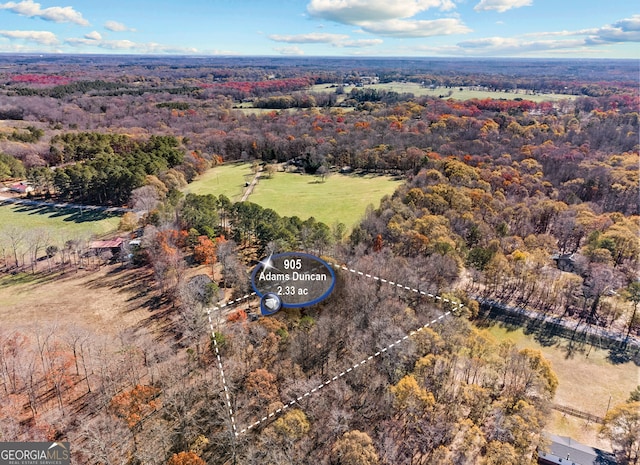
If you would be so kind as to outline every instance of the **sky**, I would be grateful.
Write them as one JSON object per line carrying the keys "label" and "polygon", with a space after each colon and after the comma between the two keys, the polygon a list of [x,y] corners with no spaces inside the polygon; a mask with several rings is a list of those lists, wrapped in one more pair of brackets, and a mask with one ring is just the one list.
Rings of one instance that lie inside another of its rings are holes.
{"label": "sky", "polygon": [[640,2],[633,0],[288,0],[40,0],[4,1],[0,0],[0,53],[66,53],[270,56],[368,56],[602,58],[640,58]]}

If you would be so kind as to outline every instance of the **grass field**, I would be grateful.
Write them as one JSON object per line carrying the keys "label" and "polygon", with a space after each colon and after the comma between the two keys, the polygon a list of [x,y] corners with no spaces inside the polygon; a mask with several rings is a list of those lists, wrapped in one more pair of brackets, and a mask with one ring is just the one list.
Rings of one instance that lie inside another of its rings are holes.
{"label": "grass field", "polygon": [[272,179],[261,179],[249,200],[262,206],[272,208],[283,216],[297,216],[304,220],[312,216],[317,220],[330,225],[341,221],[350,229],[362,219],[368,205],[378,206],[381,198],[394,192],[402,182],[389,177],[369,175],[363,176],[334,174],[330,176],[323,182],[318,182],[317,178],[306,175],[277,172]]}
{"label": "grass field", "polygon": [[[621,364],[612,364],[608,359],[609,351],[587,346],[582,351],[574,352],[572,356],[567,356],[569,340],[560,338],[552,346],[542,346],[530,335],[525,334],[522,328],[511,330],[496,324],[486,330],[499,341],[511,340],[520,348],[531,348],[540,350],[551,363],[560,382],[553,402],[601,417],[605,415],[607,408],[623,402],[628,398],[630,392],[640,385],[640,368],[632,362]],[[553,410],[546,427],[547,432],[563,436],[569,436],[586,444],[610,450],[610,444],[598,437],[598,425]]]}
{"label": "grass field", "polygon": [[101,213],[91,212],[80,212],[76,210],[63,210],[41,207],[0,205],[0,231],[6,226],[17,226],[25,230],[31,230],[41,228],[49,230],[54,238],[58,237],[62,239],[83,236],[102,236],[117,229],[120,218],[119,216],[108,216]]}
{"label": "grass field", "polygon": [[118,265],[107,265],[93,271],[68,269],[60,272],[41,274],[24,273],[0,276],[0,320],[5,328],[17,328],[33,324],[42,326],[85,327],[99,333],[116,334],[122,329],[134,327],[141,321],[146,320],[150,322],[154,318],[149,306],[150,299],[156,294],[151,272],[143,268],[121,270]]}
{"label": "grass field", "polygon": [[[531,94],[523,90],[518,90],[505,92],[477,90],[466,87],[458,87],[446,88],[442,87],[434,88],[424,87],[419,84],[410,82],[393,82],[387,83],[366,85],[362,87],[401,93],[413,93],[416,97],[423,96],[428,96],[459,100],[480,99],[501,99],[512,100],[518,98],[535,102],[567,100],[573,100],[577,96],[568,94]],[[244,103],[234,107],[246,114],[253,114],[260,115],[274,111],[283,112],[293,112],[301,110],[295,108],[284,110],[253,108],[251,103]],[[334,93],[336,89],[335,84],[325,84],[312,85],[308,92],[321,93]],[[355,86],[345,86],[343,94],[338,96],[337,103],[344,101]]]}
{"label": "grass field", "polygon": [[582,352],[575,352],[569,357],[567,347],[570,341],[564,338],[558,338],[554,345],[548,346],[542,346],[530,335],[525,334],[522,328],[517,329],[512,331],[500,325],[494,325],[487,329],[499,341],[508,339],[514,341],[518,347],[539,349],[552,364],[559,381],[555,402],[561,405],[570,407],[602,417],[605,413],[611,396],[611,405],[623,402],[628,398],[630,392],[640,385],[640,368],[632,362],[621,364],[613,364],[608,359],[609,352],[595,347],[586,346]]}
{"label": "grass field", "polygon": [[242,196],[245,182],[253,177],[250,164],[244,163],[230,163],[219,166],[217,166],[209,170],[185,188],[185,192],[192,193],[200,195],[211,194],[218,196],[222,194],[226,196],[232,201],[239,201]]}
{"label": "grass field", "polygon": [[[368,205],[377,207],[381,198],[394,192],[402,181],[390,177],[370,175],[363,176],[334,174],[322,182],[313,176],[291,173],[277,172],[270,180],[262,176],[248,200],[266,208],[271,208],[282,216],[297,216],[303,220],[312,216],[317,220],[325,223],[330,226],[337,222],[343,222],[349,229],[357,224],[364,214]],[[240,200],[247,175],[251,175],[250,164],[232,164],[218,167],[210,170],[198,180],[188,186],[187,191],[199,194],[210,193],[216,195],[224,194],[232,200]]]}
{"label": "grass field", "polygon": [[[457,87],[448,89],[446,88],[439,88],[431,89],[416,83],[406,82],[392,82],[390,83],[367,85],[363,88],[370,88],[401,93],[412,93],[416,96],[425,96],[425,95],[437,97],[442,96],[459,100],[466,100],[474,98],[481,99],[489,98],[498,99],[510,99],[521,98],[537,102],[546,101],[555,101],[563,99],[574,99],[576,96],[561,94],[537,94],[533,95],[527,94],[523,91],[515,92],[496,92],[476,90]],[[335,88],[328,84],[320,84],[312,87],[312,92],[335,92]],[[345,97],[355,87],[344,87]],[[450,96],[447,94],[451,92]]]}

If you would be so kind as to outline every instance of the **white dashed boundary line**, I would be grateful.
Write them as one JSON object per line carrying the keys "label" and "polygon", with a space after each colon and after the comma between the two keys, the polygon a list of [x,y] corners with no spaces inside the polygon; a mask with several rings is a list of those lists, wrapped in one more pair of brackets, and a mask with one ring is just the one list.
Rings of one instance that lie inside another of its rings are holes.
{"label": "white dashed boundary line", "polygon": [[[244,296],[221,304],[218,306],[214,306],[213,309],[215,311],[235,304],[248,299],[252,297],[257,295],[256,292],[252,292],[252,293],[244,295]],[[207,310],[208,312],[209,314],[209,310]]]}
{"label": "white dashed boundary line", "polygon": [[[281,414],[298,402],[319,392],[331,383],[340,379],[375,358],[380,356],[396,346],[401,344],[412,336],[429,327],[451,314],[452,310],[450,310],[417,329],[411,331],[403,337],[395,341],[371,355],[308,391],[285,404],[280,408],[272,412],[246,427],[241,430],[236,435],[246,433],[263,423]],[[352,269],[345,266],[332,264],[336,268],[351,272],[357,275],[373,279],[389,285],[409,291],[441,301],[457,305],[457,308],[462,308],[463,304],[455,302],[437,295],[423,291],[375,276]]]}
{"label": "white dashed boundary line", "polygon": [[248,426],[240,431],[239,434],[243,434],[258,426],[264,422],[282,413],[287,409],[306,398],[317,393],[323,388],[345,376],[375,358],[385,353],[389,350],[407,340],[412,336],[434,324],[448,315],[452,312],[448,311],[437,318],[415,330],[412,331],[403,337],[395,341],[371,355],[329,379],[307,392],[301,395],[285,404],[280,408]]}
{"label": "white dashed boundary line", "polygon": [[335,268],[341,269],[345,271],[348,271],[359,276],[367,277],[380,282],[388,284],[393,287],[396,287],[438,300],[441,301],[454,304],[458,306],[458,308],[462,308],[463,304],[455,302],[441,296],[427,292],[398,283],[366,273],[361,272],[343,265],[330,264]]}
{"label": "white dashed boundary line", "polygon": [[[211,315],[211,308],[207,308],[206,310],[209,322],[215,353],[217,359],[218,367],[223,385],[228,411],[234,436],[237,437],[239,433],[238,433],[236,425],[235,416],[232,406],[228,387],[227,385],[221,358],[215,334],[212,316]],[[256,294],[255,291],[254,293],[248,294],[242,297],[222,304],[212,309],[214,310],[218,310],[242,301],[250,298]]]}

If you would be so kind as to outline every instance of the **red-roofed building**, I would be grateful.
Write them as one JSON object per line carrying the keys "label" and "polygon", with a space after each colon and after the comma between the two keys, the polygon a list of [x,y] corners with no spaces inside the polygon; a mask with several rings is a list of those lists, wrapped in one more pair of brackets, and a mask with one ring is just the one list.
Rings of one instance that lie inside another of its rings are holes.
{"label": "red-roofed building", "polygon": [[21,194],[25,194],[34,190],[32,186],[28,185],[26,182],[23,181],[12,184],[9,188],[10,191]]}
{"label": "red-roofed building", "polygon": [[124,238],[120,237],[114,239],[108,240],[104,240],[92,241],[88,247],[98,255],[104,252],[108,251],[115,255],[121,252],[123,248],[124,244]]}

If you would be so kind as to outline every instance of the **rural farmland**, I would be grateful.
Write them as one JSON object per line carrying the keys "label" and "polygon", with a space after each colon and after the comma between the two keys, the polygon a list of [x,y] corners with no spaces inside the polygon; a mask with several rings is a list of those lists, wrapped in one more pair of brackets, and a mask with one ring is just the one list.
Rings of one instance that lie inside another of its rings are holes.
{"label": "rural farmland", "polygon": [[[342,221],[350,229],[362,219],[369,205],[376,206],[385,195],[391,195],[401,183],[399,179],[388,176],[372,174],[353,174],[347,175],[335,173],[323,179],[316,176],[279,171],[274,172],[272,179],[262,172],[256,187],[247,200],[263,207],[272,209],[282,216],[297,216],[304,221],[311,216],[329,226]],[[244,191],[246,182],[250,182],[253,177],[250,164],[225,164],[211,169],[186,188],[188,192],[199,194],[225,195],[233,200],[239,200]]]}

